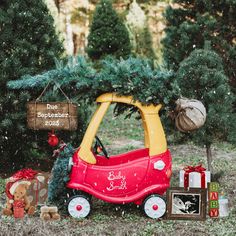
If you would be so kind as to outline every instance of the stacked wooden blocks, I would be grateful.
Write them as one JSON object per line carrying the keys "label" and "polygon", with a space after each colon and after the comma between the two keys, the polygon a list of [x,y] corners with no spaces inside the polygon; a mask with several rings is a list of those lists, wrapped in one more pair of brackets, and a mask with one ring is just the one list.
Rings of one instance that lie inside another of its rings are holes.
{"label": "stacked wooden blocks", "polygon": [[212,217],[218,217],[219,215],[219,184],[216,182],[212,182],[208,183],[208,193],[209,209],[209,216]]}

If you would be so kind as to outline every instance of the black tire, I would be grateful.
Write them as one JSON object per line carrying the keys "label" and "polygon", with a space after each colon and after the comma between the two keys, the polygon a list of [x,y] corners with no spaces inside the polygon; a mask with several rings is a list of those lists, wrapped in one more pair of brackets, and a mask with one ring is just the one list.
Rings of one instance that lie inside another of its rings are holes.
{"label": "black tire", "polygon": [[85,192],[80,190],[72,189],[68,188],[67,191],[67,199],[68,199],[74,196],[78,195],[82,195],[89,199],[91,202],[92,198],[92,195],[89,194]]}

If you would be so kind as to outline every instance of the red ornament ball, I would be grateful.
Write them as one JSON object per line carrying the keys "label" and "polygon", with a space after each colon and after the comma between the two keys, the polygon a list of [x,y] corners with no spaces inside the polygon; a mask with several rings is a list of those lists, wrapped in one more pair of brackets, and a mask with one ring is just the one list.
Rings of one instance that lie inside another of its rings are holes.
{"label": "red ornament ball", "polygon": [[53,133],[49,133],[48,142],[49,145],[53,147],[58,145],[59,141],[58,137]]}

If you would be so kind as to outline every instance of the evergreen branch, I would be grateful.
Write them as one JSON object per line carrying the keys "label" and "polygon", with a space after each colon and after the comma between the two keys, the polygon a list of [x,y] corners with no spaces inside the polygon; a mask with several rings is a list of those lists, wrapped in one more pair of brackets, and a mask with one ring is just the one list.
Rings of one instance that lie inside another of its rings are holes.
{"label": "evergreen branch", "polygon": [[133,96],[134,100],[138,100],[144,104],[158,104],[162,103],[168,106],[180,95],[180,90],[174,78],[173,72],[162,69],[152,69],[148,60],[131,57],[125,60],[119,60],[109,57],[102,61],[102,66],[99,72],[96,72],[85,59],[80,57],[74,60],[76,61],[69,60],[67,64],[62,67],[47,72],[40,75],[32,76],[25,76],[21,79],[16,81],[10,81],[7,86],[12,89],[42,89],[51,80],[56,82],[72,96],[78,96],[82,99],[90,103],[94,102],[99,95],[109,92],[114,92],[120,95],[129,95]]}

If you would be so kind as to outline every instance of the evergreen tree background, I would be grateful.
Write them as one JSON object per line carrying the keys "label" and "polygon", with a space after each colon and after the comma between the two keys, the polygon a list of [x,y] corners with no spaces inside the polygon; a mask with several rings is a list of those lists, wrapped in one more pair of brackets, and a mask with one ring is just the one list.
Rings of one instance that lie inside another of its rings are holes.
{"label": "evergreen tree background", "polygon": [[7,164],[14,165],[10,167],[13,171],[15,165],[17,169],[24,165],[26,160],[33,157],[33,154],[37,145],[35,141],[36,133],[26,128],[26,110],[25,106],[31,95],[36,96],[34,91],[29,92],[13,91],[9,92],[6,87],[6,83],[10,80],[19,79],[22,75],[29,74],[36,74],[54,67],[54,57],[60,58],[63,51],[62,44],[59,40],[53,26],[54,22],[46,6],[42,0],[36,1],[24,0],[20,1],[16,0],[4,0],[0,2],[0,43],[1,47],[0,54],[0,118],[0,166],[6,168]]}
{"label": "evergreen tree background", "polygon": [[194,132],[189,134],[189,140],[206,147],[208,165],[208,169],[213,173],[212,164],[212,157],[211,146],[216,141],[223,140],[227,140],[228,135],[235,133],[232,129],[232,124],[236,122],[233,120],[232,105],[235,98],[230,89],[230,86],[228,82],[228,78],[225,74],[221,57],[215,52],[205,48],[206,49],[197,49],[190,53],[189,57],[182,61],[176,75],[178,84],[181,90],[182,96],[202,101],[207,110],[207,117],[205,125]]}
{"label": "evergreen tree background", "polygon": [[225,71],[230,80],[230,84],[232,85],[234,93],[236,93],[236,77],[235,73],[236,69],[236,23],[235,19],[236,11],[236,2],[232,0],[227,1],[223,0],[216,1],[212,0],[201,1],[203,0],[175,0],[172,2],[179,4],[179,8],[168,7],[165,14],[166,18],[167,26],[165,30],[166,36],[163,41],[164,48],[163,55],[169,67],[177,71],[180,63],[195,49],[199,49],[204,48],[204,42],[207,40],[211,41],[212,45],[212,50],[216,51],[222,58]]}
{"label": "evergreen tree background", "polygon": [[101,0],[96,7],[91,26],[90,31],[88,38],[88,45],[86,50],[90,58],[95,59],[100,59],[107,55],[113,55],[118,58],[121,57],[126,57],[130,55],[131,51],[131,46],[128,31],[122,21],[119,17],[116,12],[113,8],[110,0]]}
{"label": "evergreen tree background", "polygon": [[153,43],[152,39],[148,26],[146,25],[143,30],[137,37],[137,51],[136,51],[138,56],[145,57],[149,59],[150,60],[154,61],[156,58],[156,56],[152,45]]}
{"label": "evergreen tree background", "polygon": [[142,57],[148,58],[151,61],[155,61],[153,60],[157,59],[153,48],[153,43],[151,34],[149,30],[148,21],[144,11],[142,9],[138,3],[134,0],[130,5],[129,7],[129,11],[126,17],[126,24],[129,32],[131,44],[132,44],[132,53],[137,56]]}

